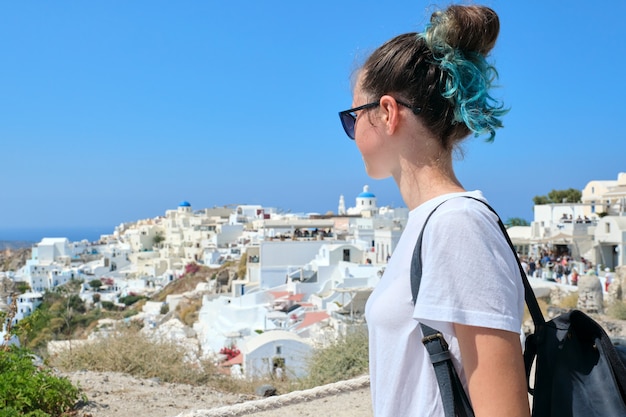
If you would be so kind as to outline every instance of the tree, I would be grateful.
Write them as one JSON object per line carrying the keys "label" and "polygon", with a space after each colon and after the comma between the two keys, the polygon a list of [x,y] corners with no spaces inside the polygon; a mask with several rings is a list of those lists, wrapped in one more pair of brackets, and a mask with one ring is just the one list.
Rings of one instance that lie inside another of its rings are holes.
{"label": "tree", "polygon": [[79,295],[73,294],[67,298],[67,310],[72,309],[72,310],[82,314],[86,312],[86,308],[85,303],[80,297]]}
{"label": "tree", "polygon": [[94,279],[89,282],[90,287],[97,291],[98,291],[101,286],[102,288],[103,282],[98,279]]}
{"label": "tree", "polygon": [[505,223],[506,227],[521,226],[529,226],[529,224],[527,220],[520,218],[516,217],[514,218],[509,218]]}
{"label": "tree", "polygon": [[25,293],[31,290],[30,286],[28,283],[21,281],[17,283],[16,284],[18,293],[21,294]]}
{"label": "tree", "polygon": [[580,203],[582,195],[581,191],[573,188],[570,188],[566,190],[553,190],[549,192],[547,196],[536,196],[532,199],[535,205],[551,204],[570,203]]}
{"label": "tree", "polygon": [[535,196],[533,199],[534,204],[537,205],[543,205],[550,204],[551,202],[547,196]]}
{"label": "tree", "polygon": [[157,232],[153,238],[152,240],[153,246],[158,247],[159,247],[160,243],[161,243],[166,240],[162,232]]}

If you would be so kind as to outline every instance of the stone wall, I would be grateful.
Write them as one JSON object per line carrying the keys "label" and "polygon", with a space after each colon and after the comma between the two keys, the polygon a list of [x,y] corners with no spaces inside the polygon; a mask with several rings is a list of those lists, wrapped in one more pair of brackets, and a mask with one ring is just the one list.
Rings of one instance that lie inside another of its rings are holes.
{"label": "stone wall", "polygon": [[590,274],[580,275],[578,283],[578,290],[579,294],[577,308],[578,309],[586,313],[604,313],[604,308],[603,291],[602,284],[595,273]]}

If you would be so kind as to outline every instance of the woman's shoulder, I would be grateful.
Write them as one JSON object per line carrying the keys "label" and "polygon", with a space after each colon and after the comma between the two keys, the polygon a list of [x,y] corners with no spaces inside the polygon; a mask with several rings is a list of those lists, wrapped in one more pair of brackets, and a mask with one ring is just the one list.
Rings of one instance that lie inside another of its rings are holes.
{"label": "woman's shoulder", "polygon": [[424,228],[424,238],[431,236],[439,237],[443,245],[450,245],[450,239],[472,246],[480,241],[488,241],[498,245],[506,246],[506,241],[498,223],[498,216],[489,207],[484,204],[485,199],[465,198],[454,198],[447,201],[439,206]]}
{"label": "woman's shoulder", "polygon": [[472,192],[458,193],[443,200],[433,208],[437,215],[433,217],[433,221],[450,222],[456,223],[475,222],[479,223],[484,222],[497,222],[498,216],[490,207],[485,197],[478,191]]}

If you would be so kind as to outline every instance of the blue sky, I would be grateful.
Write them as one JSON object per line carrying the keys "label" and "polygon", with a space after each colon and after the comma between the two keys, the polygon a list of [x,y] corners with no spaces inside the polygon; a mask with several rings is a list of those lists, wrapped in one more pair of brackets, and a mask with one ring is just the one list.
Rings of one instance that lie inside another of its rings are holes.
{"label": "blue sky", "polygon": [[[0,229],[34,227],[113,227],[123,222],[158,216],[187,199],[195,209],[232,204],[260,204],[294,212],[335,212],[341,193],[350,205],[366,183],[382,205],[404,206],[393,180],[373,181],[366,176],[358,150],[343,132],[336,113],[351,106],[350,74],[374,48],[399,33],[422,30],[432,8],[449,2],[404,1],[318,1],[314,2],[244,1],[79,1],[1,2],[0,8],[0,174],[2,189],[0,200]],[[518,217],[532,220],[532,198],[554,189],[583,188],[590,179],[615,179],[626,167],[624,62],[626,57],[623,29],[626,1],[513,2],[485,1],[501,15],[501,35],[491,57],[499,71],[501,88],[495,92],[512,109],[492,145],[474,137],[466,142],[464,159],[456,164],[457,174],[467,189],[482,189],[503,218]]]}

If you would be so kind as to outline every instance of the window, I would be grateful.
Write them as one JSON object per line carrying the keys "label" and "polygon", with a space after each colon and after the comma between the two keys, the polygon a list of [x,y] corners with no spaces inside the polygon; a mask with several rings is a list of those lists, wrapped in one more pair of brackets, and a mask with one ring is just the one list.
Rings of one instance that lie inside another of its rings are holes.
{"label": "window", "polygon": [[611,233],[610,227],[610,223],[606,222],[608,223],[605,223],[605,233],[609,234],[610,233]]}
{"label": "window", "polygon": [[350,262],[350,250],[348,249],[344,249],[343,252],[343,261]]}
{"label": "window", "polygon": [[275,354],[277,355],[281,355],[282,353],[282,346],[279,345],[274,348],[276,348],[275,350]]}

